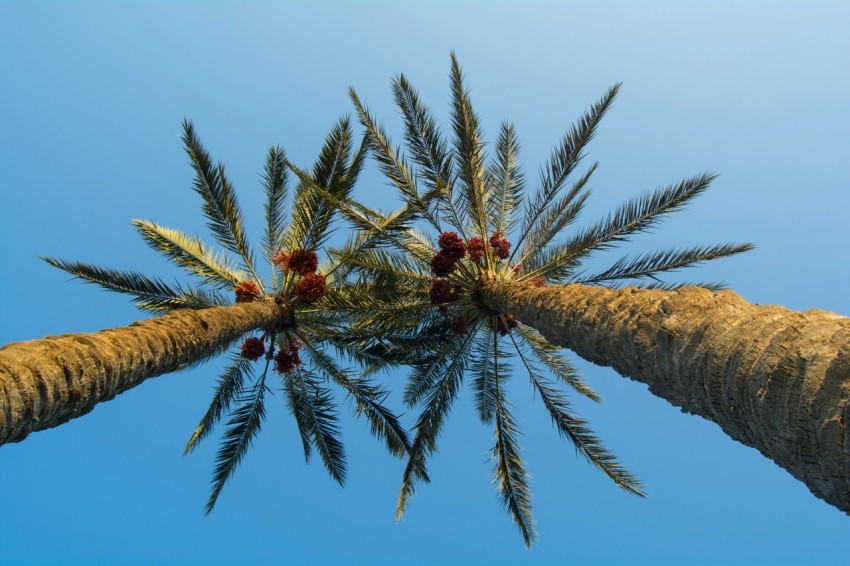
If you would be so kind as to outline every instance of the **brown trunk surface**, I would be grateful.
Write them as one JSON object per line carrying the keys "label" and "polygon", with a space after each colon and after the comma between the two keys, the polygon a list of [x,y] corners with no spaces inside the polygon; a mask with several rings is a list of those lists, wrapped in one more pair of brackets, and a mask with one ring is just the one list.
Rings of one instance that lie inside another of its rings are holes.
{"label": "brown trunk surface", "polygon": [[0,348],[0,444],[22,441],[29,433],[57,426],[91,411],[97,403],[111,399],[150,378],[175,371],[202,358],[218,347],[226,345],[250,330],[278,328],[292,313],[270,300],[258,300],[253,302],[201,310],[178,310],[163,316],[133,323],[126,327],[110,329],[88,334],[71,334],[9,344]]}
{"label": "brown trunk surface", "polygon": [[647,384],[651,392],[688,412],[716,422],[727,435],[758,450],[805,483],[814,494],[850,515],[850,354],[850,318],[820,310],[797,312],[773,305],[759,306],[750,304],[732,291],[713,292],[695,286],[674,291],[642,290],[630,287],[618,290],[576,284],[538,288],[498,279],[482,283],[479,300],[493,310],[514,315],[520,322],[537,330],[551,343],[567,347],[586,360],[615,369],[620,374]]}

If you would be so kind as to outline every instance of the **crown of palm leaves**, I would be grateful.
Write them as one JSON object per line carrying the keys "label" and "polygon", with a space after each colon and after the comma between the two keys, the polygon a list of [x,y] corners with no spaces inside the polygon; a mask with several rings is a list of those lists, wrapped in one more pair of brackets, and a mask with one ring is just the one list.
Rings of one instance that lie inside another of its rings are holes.
{"label": "crown of palm leaves", "polygon": [[269,148],[263,178],[266,200],[262,256],[272,275],[264,282],[243,225],[243,216],[223,165],[213,162],[189,121],[183,123],[183,144],[195,173],[194,190],[202,197],[202,208],[214,240],[225,250],[218,252],[195,237],[144,219],[132,222],[148,245],[200,281],[196,286],[173,284],[135,272],[109,269],[78,262],[44,258],[50,264],[111,291],[129,294],[141,309],[157,314],[180,308],[200,309],[233,304],[228,292],[234,293],[236,301],[273,299],[286,308],[292,316],[279,328],[255,332],[208,354],[207,360],[237,345],[221,375],[209,407],[186,445],[187,454],[209,435],[220,420],[227,418],[212,480],[212,489],[205,509],[208,514],[260,429],[265,416],[265,395],[270,391],[269,368],[273,367],[280,378],[279,385],[297,424],[308,463],[314,447],[332,478],[342,485],[346,476],[346,460],[340,434],[336,403],[327,382],[333,382],[353,401],[355,412],[367,416],[373,434],[381,438],[391,453],[401,458],[410,449],[410,441],[397,416],[382,404],[388,392],[365,376],[340,367],[328,351],[329,344],[343,353],[357,349],[348,342],[333,344],[344,321],[328,309],[345,299],[346,287],[337,285],[333,265],[327,262],[317,268],[315,251],[323,247],[331,231],[335,210],[324,194],[346,199],[362,169],[367,149],[364,139],[356,148],[349,118],[340,119],[327,136],[313,170],[297,183],[290,200],[285,152],[279,147]]}
{"label": "crown of palm leaves", "polygon": [[[479,420],[494,427],[493,473],[500,497],[528,546],[536,538],[527,470],[520,454],[519,429],[504,391],[515,359],[526,372],[558,432],[569,440],[584,457],[630,494],[643,495],[641,482],[621,466],[574,411],[560,384],[589,399],[600,400],[562,353],[531,328],[517,323],[509,313],[494,312],[479,300],[476,288],[485,279],[497,277],[535,285],[577,283],[616,286],[628,282],[636,286],[671,289],[688,283],[662,283],[655,275],[750,250],[751,244],[728,244],[659,251],[624,257],[602,272],[586,274],[581,263],[594,250],[608,249],[655,225],[666,214],[678,210],[708,187],[715,175],[701,174],[627,202],[605,218],[559,241],[558,236],[575,223],[590,193],[589,182],[597,163],[570,183],[601,120],[618,93],[620,84],[612,86],[566,133],[540,172],[539,190],[527,196],[515,128],[511,123],[502,123],[491,160],[486,157],[478,120],[464,86],[461,67],[451,54],[451,112],[453,139],[447,144],[432,115],[403,74],[393,79],[392,90],[403,117],[408,160],[352,89],[349,93],[369,138],[369,149],[391,184],[403,197],[403,208],[388,215],[349,198],[326,195],[359,230],[343,247],[329,252],[343,267],[340,271],[356,302],[336,306],[357,313],[352,319],[350,340],[374,339],[360,356],[380,358],[376,366],[403,363],[414,366],[403,396],[408,406],[422,405],[398,500],[397,519],[403,514],[419,480],[428,481],[426,461],[435,450],[439,433],[467,373],[471,378]],[[309,183],[308,173],[292,167],[302,180]],[[700,283],[708,288],[722,288],[721,283]]]}

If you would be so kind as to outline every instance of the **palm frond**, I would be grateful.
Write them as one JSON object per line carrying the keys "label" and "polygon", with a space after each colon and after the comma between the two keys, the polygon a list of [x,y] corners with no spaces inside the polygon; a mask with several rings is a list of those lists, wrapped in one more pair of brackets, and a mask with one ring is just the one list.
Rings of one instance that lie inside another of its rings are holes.
{"label": "palm frond", "polygon": [[[338,120],[326,137],[318,159],[314,165],[311,173],[298,169],[284,157],[286,164],[300,178],[295,190],[295,197],[289,229],[285,236],[287,248],[296,248],[319,249],[331,234],[330,226],[335,212],[333,203],[328,200],[325,193],[342,199],[349,194],[357,177],[358,169],[351,169],[349,162],[353,143],[353,136],[349,117],[344,117]],[[356,167],[362,166],[358,160]]]}
{"label": "palm frond", "polygon": [[132,223],[145,241],[153,249],[161,253],[169,260],[179,266],[188,270],[190,274],[203,278],[204,282],[219,287],[231,288],[246,279],[245,273],[237,269],[235,263],[223,252],[216,254],[197,237],[191,237],[176,229],[171,229],[143,219],[133,219]]}
{"label": "palm frond", "polygon": [[230,304],[221,295],[213,291],[188,287],[184,288],[179,285],[169,285],[157,278],[150,278],[140,273],[132,271],[121,271],[83,263],[43,257],[44,261],[85,281],[96,284],[108,290],[131,295],[133,300],[139,308],[156,314],[163,314],[175,309],[186,308],[201,309]]}
{"label": "palm frond", "polygon": [[595,250],[610,248],[618,242],[627,240],[629,235],[650,229],[659,222],[664,215],[682,209],[686,203],[706,190],[716,175],[705,173],[685,180],[675,185],[669,185],[638,198],[630,200],[602,221],[580,232],[564,243],[553,246],[544,252],[537,255],[529,261],[530,277],[541,275],[557,281],[570,276],[580,260]]}
{"label": "palm frond", "polygon": [[320,380],[308,372],[297,366],[291,374],[300,393],[297,399],[300,405],[299,412],[308,428],[318,453],[330,476],[341,485],[345,483],[346,471],[346,463],[343,445],[339,438],[339,424],[332,397],[329,391],[320,385]]}
{"label": "palm frond", "polygon": [[[429,189],[448,195],[452,193],[453,177],[453,158],[434,118],[427,106],[422,103],[416,91],[403,74],[393,80],[392,86],[396,103],[401,109],[405,126],[405,140],[414,160],[421,168],[419,176]],[[466,223],[462,221],[459,213],[451,198],[446,198],[444,211],[447,221],[459,231],[465,239]],[[429,217],[437,230],[441,232],[440,217],[441,201],[435,201],[434,212],[429,212]]]}
{"label": "palm frond", "polygon": [[306,391],[301,385],[296,376],[291,373],[282,376],[284,393],[289,411],[295,419],[298,430],[301,440],[306,463],[310,462],[312,454],[312,448],[313,422],[310,417],[309,402]]}
{"label": "palm frond", "polygon": [[487,201],[486,172],[484,164],[484,148],[481,136],[479,121],[472,108],[468,94],[463,84],[463,73],[455,56],[452,52],[450,77],[452,95],[451,112],[454,134],[453,142],[459,170],[460,200],[462,209],[471,220],[476,229],[477,235],[483,238],[487,236]]}
{"label": "palm frond", "polygon": [[754,249],[753,245],[749,243],[743,244],[721,244],[710,246],[698,246],[681,250],[663,250],[645,253],[635,257],[625,256],[616,261],[611,267],[602,272],[591,275],[582,275],[577,278],[576,283],[592,284],[621,279],[633,279],[652,276],[658,273],[670,271],[694,265],[703,262],[727,257]]}
{"label": "palm frond", "polygon": [[504,234],[509,232],[514,223],[512,212],[522,201],[524,197],[524,174],[518,162],[519,144],[513,123],[502,122],[496,144],[496,158],[488,170],[488,178],[494,190],[489,202],[490,206],[490,220],[494,231]]}
{"label": "palm frond", "polygon": [[450,368],[455,368],[459,366],[459,360],[465,357],[470,348],[475,342],[476,332],[469,331],[466,336],[462,337],[451,335],[442,342],[439,349],[432,353],[420,363],[414,366],[403,392],[403,400],[409,407],[413,407],[425,397],[432,393],[438,379],[445,376]]}
{"label": "palm frond", "polygon": [[508,511],[519,529],[527,547],[531,546],[536,537],[536,532],[532,512],[531,493],[529,485],[529,474],[521,457],[518,439],[519,431],[516,423],[510,412],[503,390],[504,376],[500,376],[497,371],[494,390],[495,412],[495,431],[496,443],[492,453],[495,464],[493,469],[494,477],[500,496],[501,502]]}
{"label": "palm frond", "polygon": [[384,441],[390,453],[397,457],[401,457],[407,454],[411,448],[407,433],[401,425],[398,417],[382,404],[388,394],[387,390],[373,384],[368,379],[354,376],[338,368],[334,360],[308,339],[303,342],[315,366],[326,374],[348,393],[355,403],[357,413],[363,413],[369,421],[372,434]]}
{"label": "palm frond", "polygon": [[[666,291],[673,291],[688,286],[697,286],[715,292],[728,289],[728,285],[722,281],[713,281],[691,282],[683,281],[671,282],[655,281],[649,282],[639,281],[629,285],[642,289],[650,289]],[[619,288],[616,284],[613,288]]]}
{"label": "palm frond", "polygon": [[[522,264],[527,261],[527,258],[534,257],[542,252],[546,246],[579,216],[590,193],[587,183],[599,165],[594,163],[582,177],[575,182],[567,193],[556,198],[552,204],[539,215],[539,221],[534,224],[529,232],[522,250],[516,263]],[[514,252],[518,251],[517,247]]]}
{"label": "palm frond", "polygon": [[499,369],[498,346],[495,333],[491,331],[484,331],[484,339],[475,341],[470,362],[470,369],[474,377],[472,384],[475,398],[475,407],[483,424],[492,424],[496,409],[496,385],[497,373]]}
{"label": "palm frond", "polygon": [[405,468],[396,511],[396,519],[399,520],[415,492],[415,483],[417,479],[428,481],[426,463],[428,456],[435,451],[437,438],[459,389],[467,363],[467,348],[470,343],[471,333],[466,338],[446,362],[439,360],[434,364],[442,366],[441,379],[432,387],[427,399],[425,408],[418,418],[415,427],[415,434],[408,462]]}
{"label": "palm frond", "polygon": [[250,446],[254,437],[258,434],[265,416],[264,404],[265,382],[265,370],[263,374],[251,390],[250,394],[241,399],[241,406],[236,409],[227,423],[228,428],[224,435],[223,441],[217,455],[210,496],[206,505],[206,514],[210,513],[213,509],[224,485],[235,470],[247,450]]}
{"label": "palm frond", "polygon": [[526,203],[523,223],[514,250],[518,250],[544,211],[547,210],[558,194],[566,180],[584,156],[585,147],[595,135],[597,127],[604,115],[611,106],[619,91],[621,83],[617,83],[608,90],[579,120],[577,124],[573,124],[555,149],[541,172],[540,184],[541,188],[532,201]]}
{"label": "palm frond", "polygon": [[183,126],[184,132],[182,137],[186,152],[195,171],[194,189],[202,197],[203,203],[202,209],[208,220],[208,225],[215,239],[227,249],[239,255],[242,259],[246,268],[252,273],[255,282],[263,289],[262,281],[257,275],[254,266],[253,257],[243,225],[243,219],[235,192],[226,176],[224,166],[220,163],[214,165],[209,154],[200,142],[190,121],[184,119]]}
{"label": "palm frond", "polygon": [[215,393],[208,409],[191,436],[184,451],[184,455],[192,451],[204,438],[210,434],[223,413],[227,412],[232,404],[242,393],[246,377],[250,380],[253,376],[252,363],[237,353],[230,357],[230,363],[222,372],[219,378]]}
{"label": "palm frond", "polygon": [[374,157],[377,161],[381,170],[406,199],[417,202],[419,198],[419,192],[413,174],[403,158],[398,155],[398,150],[393,147],[383,127],[360,100],[354,89],[350,87],[349,95],[357,113],[361,123],[369,134],[370,148]]}
{"label": "palm frond", "polygon": [[[355,91],[351,88],[349,94],[362,124],[368,132],[372,154],[378,163],[381,170],[393,185],[404,197],[408,207],[413,208],[434,226],[438,228],[439,222],[420,193],[416,181],[416,174],[410,167],[401,153],[400,148],[394,148],[384,129],[359,99]],[[438,183],[430,183],[431,191],[437,191],[442,190]]]}
{"label": "palm frond", "polygon": [[623,467],[595,436],[585,421],[573,415],[571,404],[554,385],[547,379],[524,353],[522,348],[511,336],[516,350],[528,372],[535,390],[540,396],[558,432],[571,441],[578,453],[613,480],[622,490],[635,495],[645,496],[641,482]]}
{"label": "palm frond", "polygon": [[271,263],[274,257],[279,250],[285,227],[285,204],[288,192],[288,172],[286,167],[285,152],[281,147],[271,147],[268,153],[263,176],[263,183],[266,197],[265,208],[266,226],[263,241],[263,250],[265,259]]}
{"label": "palm frond", "polygon": [[559,353],[561,348],[546,341],[536,330],[521,324],[517,329],[522,338],[528,346],[530,354],[543,364],[550,372],[578,393],[585,397],[596,402],[601,402],[602,398],[581,377],[576,369]]}

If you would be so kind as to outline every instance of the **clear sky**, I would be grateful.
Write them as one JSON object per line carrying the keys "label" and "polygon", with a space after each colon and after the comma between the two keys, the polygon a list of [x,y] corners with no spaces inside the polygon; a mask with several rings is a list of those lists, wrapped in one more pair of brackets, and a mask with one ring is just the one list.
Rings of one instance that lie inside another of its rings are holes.
{"label": "clear sky", "polygon": [[[340,115],[352,112],[346,89],[353,85],[400,143],[400,119],[391,101],[390,78],[403,71],[447,126],[449,51],[456,50],[489,141],[503,118],[515,121],[522,144],[522,162],[531,179],[569,124],[612,84],[623,80],[622,92],[591,146],[589,159],[600,161],[584,220],[589,223],[630,197],[708,169],[722,174],[707,194],[629,246],[630,250],[727,241],[756,243],[756,251],[681,274],[683,280],[724,280],[751,302],[850,314],[846,241],[850,241],[849,138],[850,124],[850,4],[843,2],[58,2],[0,1],[0,250],[0,343],[123,325],[143,317],[125,298],[76,281],[37,259],[44,254],[171,277],[178,272],[145,247],[128,221],[140,217],[207,236],[179,136],[182,117],[192,118],[207,148],[227,165],[256,242],[260,241],[262,212],[259,176],[268,146],[281,143],[295,163],[311,164],[328,129]],[[681,412],[615,372],[578,361],[585,376],[606,400],[599,406],[578,402],[578,408],[625,464],[649,485],[646,501],[625,495],[561,442],[521,376],[511,386],[531,473],[540,542],[528,551],[497,499],[487,460],[493,433],[478,423],[468,391],[458,400],[431,463],[432,484],[421,487],[404,521],[392,519],[403,465],[383,452],[363,421],[343,420],[350,470],[345,490],[336,485],[316,460],[305,466],[294,422],[276,396],[263,432],[209,517],[203,515],[217,438],[186,458],[181,451],[207,404],[220,363],[151,380],[79,419],[0,449],[0,564],[532,563],[715,564],[834,564],[846,560],[850,518],[812,496],[802,484],[760,454],[726,437],[715,424]],[[356,195],[390,207],[391,193],[371,164]],[[401,389],[403,372],[386,377],[388,385]]]}

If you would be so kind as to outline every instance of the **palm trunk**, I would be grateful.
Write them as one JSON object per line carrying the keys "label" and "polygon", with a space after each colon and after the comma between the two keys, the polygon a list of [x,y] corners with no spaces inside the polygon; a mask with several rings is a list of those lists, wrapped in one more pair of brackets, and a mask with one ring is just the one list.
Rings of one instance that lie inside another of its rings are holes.
{"label": "palm trunk", "polygon": [[850,515],[850,366],[850,318],[820,310],[797,312],[773,305],[752,305],[730,290],[716,293],[697,287],[685,287],[676,291],[641,290],[630,287],[618,290],[578,284],[537,288],[514,282],[491,280],[481,284],[480,302],[496,311],[513,314],[519,321],[539,331],[551,343],[567,347],[586,360],[615,369],[620,374],[647,384],[651,392],[687,412],[715,421],[728,436],[757,449],[807,485],[814,494]]}
{"label": "palm trunk", "polygon": [[22,441],[29,433],[57,426],[91,411],[97,403],[111,399],[150,378],[180,369],[231,343],[246,332],[256,329],[273,329],[291,321],[291,310],[270,300],[258,300],[253,302],[201,310],[178,310],[157,318],[136,322],[126,327],[109,329],[89,334],[71,334],[9,344],[0,348],[0,444]]}

